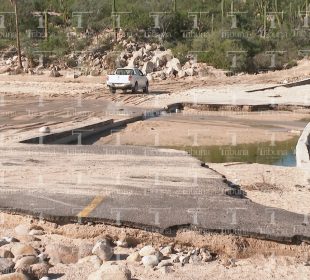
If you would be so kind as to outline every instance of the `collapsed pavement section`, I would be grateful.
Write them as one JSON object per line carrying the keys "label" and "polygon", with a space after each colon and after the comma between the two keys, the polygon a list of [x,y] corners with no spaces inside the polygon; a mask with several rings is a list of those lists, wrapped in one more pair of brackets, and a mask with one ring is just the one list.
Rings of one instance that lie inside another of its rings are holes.
{"label": "collapsed pavement section", "polygon": [[305,216],[274,208],[266,207],[252,202],[244,197],[237,186],[231,186],[223,176],[208,168],[184,152],[172,150],[141,147],[109,146],[82,146],[18,145],[10,148],[1,147],[1,158],[3,177],[0,199],[1,210],[10,212],[29,214],[49,220],[67,222],[101,222],[121,226],[127,226],[170,234],[180,227],[207,232],[229,233],[278,241],[297,243],[310,240],[310,227]]}

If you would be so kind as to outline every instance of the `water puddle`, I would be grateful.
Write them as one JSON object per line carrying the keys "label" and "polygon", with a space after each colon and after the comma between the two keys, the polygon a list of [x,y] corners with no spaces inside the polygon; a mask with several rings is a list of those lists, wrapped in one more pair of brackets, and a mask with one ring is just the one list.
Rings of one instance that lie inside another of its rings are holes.
{"label": "water puddle", "polygon": [[269,142],[249,144],[242,144],[233,146],[229,145],[225,146],[216,146],[194,147],[172,147],[175,149],[188,151],[193,157],[207,163],[218,163],[241,162],[255,163],[279,166],[291,167],[296,166],[296,146],[298,141],[298,137],[296,137],[287,141],[273,143]]}

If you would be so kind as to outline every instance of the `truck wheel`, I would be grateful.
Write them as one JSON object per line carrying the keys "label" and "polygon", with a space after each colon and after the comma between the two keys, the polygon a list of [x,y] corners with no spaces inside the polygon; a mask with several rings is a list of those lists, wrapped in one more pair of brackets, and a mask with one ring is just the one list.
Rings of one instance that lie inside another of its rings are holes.
{"label": "truck wheel", "polygon": [[110,91],[113,95],[114,94],[116,93],[116,89],[115,89],[111,87],[110,86]]}
{"label": "truck wheel", "polygon": [[138,90],[138,83],[136,82],[134,87],[132,89],[132,93],[136,93]]}
{"label": "truck wheel", "polygon": [[149,91],[148,87],[149,89],[149,85],[147,81],[145,88],[143,89],[143,93],[148,93]]}

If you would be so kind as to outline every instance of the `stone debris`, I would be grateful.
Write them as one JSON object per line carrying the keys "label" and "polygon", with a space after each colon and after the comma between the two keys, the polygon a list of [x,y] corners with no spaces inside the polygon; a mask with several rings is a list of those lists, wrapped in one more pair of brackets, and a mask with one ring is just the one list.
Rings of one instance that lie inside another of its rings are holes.
{"label": "stone debris", "polygon": [[[87,266],[91,271],[86,280],[130,280],[132,275],[129,266],[139,266],[143,265],[146,269],[151,269],[161,274],[165,275],[173,272],[181,266],[189,264],[202,264],[214,260],[215,255],[210,253],[206,248],[189,248],[187,251],[182,248],[175,248],[174,245],[163,246],[158,249],[150,245],[143,246],[133,239],[123,236],[115,241],[110,236],[98,239],[95,244],[88,241],[79,245],[80,246],[57,244],[42,244],[40,239],[25,238],[26,236],[33,237],[33,235],[43,236],[47,234],[43,228],[36,226],[21,225],[15,228],[15,232],[23,235],[16,235],[23,238],[7,237],[0,238],[0,280],[49,280],[49,272],[51,267],[60,264],[72,267]],[[230,258],[226,265],[234,268],[235,262]],[[127,258],[117,258],[122,255],[127,255]],[[22,243],[26,240],[30,242]],[[21,238],[23,242],[19,242]],[[121,250],[122,254],[117,250]]]}
{"label": "stone debris", "polygon": [[98,76],[107,74],[116,68],[121,67],[137,67],[147,76],[149,81],[155,80],[178,79],[183,79],[187,77],[200,76],[208,75],[214,69],[204,63],[197,63],[193,57],[189,55],[186,62],[182,65],[179,59],[175,57],[171,49],[165,49],[161,44],[151,43],[133,42],[129,39],[124,38],[120,42],[123,50],[119,51],[99,46],[91,47],[87,50],[78,53],[74,52],[61,59],[53,58],[51,62],[30,58],[23,54],[21,58],[23,68],[18,68],[18,58],[14,49],[12,48],[6,51],[0,58],[0,74],[17,75],[23,73],[27,73],[31,75],[42,75],[45,71],[49,71],[49,76],[56,78],[63,76],[60,71],[65,70],[74,70],[74,74],[65,74],[65,77],[75,79],[82,75],[87,76]]}
{"label": "stone debris", "polygon": [[6,274],[12,272],[12,270],[14,267],[14,263],[12,259],[10,258],[0,258],[0,274]]}
{"label": "stone debris", "polygon": [[50,268],[50,265],[47,263],[38,263],[36,264],[30,265],[30,267],[29,274],[31,279],[41,279],[43,277],[47,276]]}
{"label": "stone debris", "polygon": [[172,253],[173,251],[172,246],[167,246],[163,248],[159,251],[164,255],[162,256],[166,256]]}
{"label": "stone debris", "polygon": [[[43,230],[39,230],[33,229],[31,231],[30,229],[29,235],[34,235],[34,236],[38,235],[36,236],[44,235],[44,231]],[[49,133],[50,131],[48,127],[44,127],[45,132],[46,131],[45,133]]]}
{"label": "stone debris", "polygon": [[25,275],[21,273],[16,273],[17,272],[8,274],[0,275],[0,280],[29,280],[29,278]]}
{"label": "stone debris", "polygon": [[79,259],[78,264],[82,264],[86,263],[88,266],[92,266],[95,270],[97,270],[101,267],[102,263],[102,261],[98,256],[92,255],[93,256],[89,256]]}
{"label": "stone debris", "polygon": [[127,257],[126,261],[127,260],[129,262],[137,262],[141,261],[141,257],[139,253],[137,252],[135,252],[131,254]]}
{"label": "stone debris", "polygon": [[155,248],[154,248],[150,245],[143,247],[139,252],[140,256],[144,257],[145,256],[155,255],[156,251]]}
{"label": "stone debris", "polygon": [[169,260],[162,260],[158,265],[158,267],[171,266],[174,264],[168,259]]}
{"label": "stone debris", "polygon": [[88,280],[130,280],[131,278],[131,272],[126,266],[108,263],[101,266],[99,270],[96,271],[89,275]]}
{"label": "stone debris", "polygon": [[55,264],[59,263],[66,264],[76,263],[78,260],[78,248],[74,246],[67,246],[59,244],[50,244],[46,246],[45,251],[48,256],[49,256],[51,264]]}
{"label": "stone debris", "polygon": [[78,255],[79,259],[82,259],[89,256],[92,256],[92,252],[94,245],[93,243],[84,243],[79,246],[79,250]]}
{"label": "stone debris", "polygon": [[14,267],[17,272],[20,272],[27,271],[27,270],[30,266],[31,265],[35,264],[40,260],[35,256],[26,256],[21,258],[15,263],[15,267]]}
{"label": "stone debris", "polygon": [[168,266],[163,266],[165,267],[162,267],[158,270],[163,274],[168,274],[174,272],[173,268]]}
{"label": "stone debris", "polygon": [[112,257],[114,253],[114,251],[110,244],[109,240],[103,239],[105,240],[98,241],[95,245],[92,251],[93,254],[98,256],[102,261],[109,261]]}
{"label": "stone debris", "polygon": [[31,246],[26,244],[20,243],[16,243],[12,246],[11,251],[15,258],[21,256],[37,256],[37,253],[35,249]]}
{"label": "stone debris", "polygon": [[157,256],[153,255],[148,255],[150,256],[145,256],[142,258],[142,262],[145,267],[154,267],[158,265],[159,263],[159,258]]}

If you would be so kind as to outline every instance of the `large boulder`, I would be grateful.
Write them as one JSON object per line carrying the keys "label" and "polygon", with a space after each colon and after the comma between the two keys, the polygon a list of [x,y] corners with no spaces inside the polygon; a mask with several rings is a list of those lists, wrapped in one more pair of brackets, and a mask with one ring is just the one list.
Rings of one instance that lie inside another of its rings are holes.
{"label": "large boulder", "polygon": [[194,76],[196,73],[193,68],[189,68],[185,70],[185,73],[189,76]]}
{"label": "large boulder", "polygon": [[145,63],[144,64],[142,70],[143,73],[147,75],[148,74],[153,72],[155,68],[155,67],[154,63],[150,61],[149,61]]}
{"label": "large boulder", "polygon": [[145,267],[153,267],[158,265],[160,261],[158,257],[159,256],[153,255],[147,255],[149,256],[145,256],[142,258],[142,262]]}
{"label": "large boulder", "polygon": [[2,57],[3,59],[7,59],[14,55],[16,55],[18,53],[16,48],[14,47],[9,48],[7,51],[4,52]]}
{"label": "large boulder", "polygon": [[160,252],[164,255],[162,256],[167,256],[171,254],[172,254],[173,250],[172,246],[167,246],[160,250]]}
{"label": "large boulder", "polygon": [[95,68],[91,70],[90,75],[94,77],[101,75],[100,74],[100,70],[99,69],[95,69]]}
{"label": "large boulder", "polygon": [[135,252],[131,254],[127,257],[126,261],[131,263],[138,262],[141,260],[141,257],[139,253],[137,252]]}
{"label": "large boulder", "polygon": [[30,265],[36,264],[39,261],[37,257],[33,256],[27,256],[20,258],[17,262],[16,260],[15,269],[18,272],[30,271],[29,270]]}
{"label": "large boulder", "polygon": [[171,67],[169,67],[165,70],[164,74],[165,72],[166,76],[171,77],[175,76],[174,77],[178,74],[178,71],[177,71]]}
{"label": "large boulder", "polygon": [[12,273],[8,274],[0,275],[0,280],[29,280],[29,278],[23,274],[21,273]]}
{"label": "large boulder", "polygon": [[4,66],[0,68],[0,74],[4,74],[10,72],[11,70],[12,69],[8,66]]}
{"label": "large boulder", "polygon": [[12,272],[12,270],[14,267],[14,263],[12,259],[6,258],[0,258],[0,274],[6,274]]}
{"label": "large boulder", "polygon": [[182,70],[181,64],[179,60],[180,59],[174,58],[172,59],[171,60],[167,62],[166,67],[171,68],[176,71],[178,72]]}
{"label": "large boulder", "polygon": [[154,80],[154,76],[151,74],[147,74],[146,76],[149,82],[153,81]]}
{"label": "large boulder", "polygon": [[141,48],[139,51],[136,51],[132,53],[132,57],[128,60],[128,67],[134,67],[139,64],[139,60],[140,62],[143,58],[143,52]]}
{"label": "large boulder", "polygon": [[73,246],[66,246],[58,244],[52,244],[46,246],[46,252],[50,259],[50,263],[53,264],[61,263],[66,264],[76,263],[78,260],[79,251],[77,247]]}
{"label": "large boulder", "polygon": [[131,278],[131,272],[126,266],[109,264],[103,264],[99,270],[89,275],[88,280],[130,280]]}
{"label": "large boulder", "polygon": [[183,70],[186,70],[191,68],[191,63],[187,61],[184,65],[183,68]]}
{"label": "large boulder", "polygon": [[17,67],[13,68],[13,70],[8,73],[11,75],[18,75],[24,73],[22,68],[19,67],[19,66],[15,66]]}
{"label": "large boulder", "polygon": [[50,73],[50,77],[56,77],[54,78],[61,77],[61,75],[56,69],[52,69]]}
{"label": "large boulder", "polygon": [[10,250],[5,248],[0,248],[0,258],[14,258],[14,256]]}
{"label": "large boulder", "polygon": [[84,257],[91,256],[92,254],[92,250],[94,246],[94,244],[92,243],[82,243],[79,247],[79,259],[86,258]]}
{"label": "large boulder", "polygon": [[156,251],[156,249],[150,245],[148,245],[144,247],[139,251],[140,256],[144,256],[155,255]]}
{"label": "large boulder", "polygon": [[32,246],[21,243],[16,243],[12,246],[11,251],[13,253],[14,257],[25,256],[37,256],[37,252],[36,251]]}
{"label": "large boulder", "polygon": [[36,279],[40,279],[48,275],[48,270],[49,272],[50,265],[44,262],[43,263],[39,263],[31,265],[30,268],[30,274],[32,278]]}
{"label": "large boulder", "polygon": [[146,43],[145,48],[146,53],[148,53],[154,50],[152,46],[153,45],[147,44]]}
{"label": "large boulder", "polygon": [[110,244],[109,240],[103,239],[105,240],[101,240],[96,243],[92,251],[93,254],[98,256],[102,261],[109,261],[112,257],[114,253],[114,251]]}
{"label": "large boulder", "polygon": [[80,259],[78,262],[78,264],[86,264],[88,268],[89,267],[93,267],[94,271],[95,270],[101,269],[100,268],[102,264],[102,260],[98,257],[95,255],[91,255],[93,256],[88,256]]}
{"label": "large boulder", "polygon": [[178,76],[179,78],[183,78],[187,76],[186,71],[182,70],[178,71]]}
{"label": "large boulder", "polygon": [[167,50],[165,51],[155,51],[154,56],[152,59],[153,64],[154,64],[157,69],[162,67],[166,65],[167,63],[173,59],[173,55],[171,50]]}

